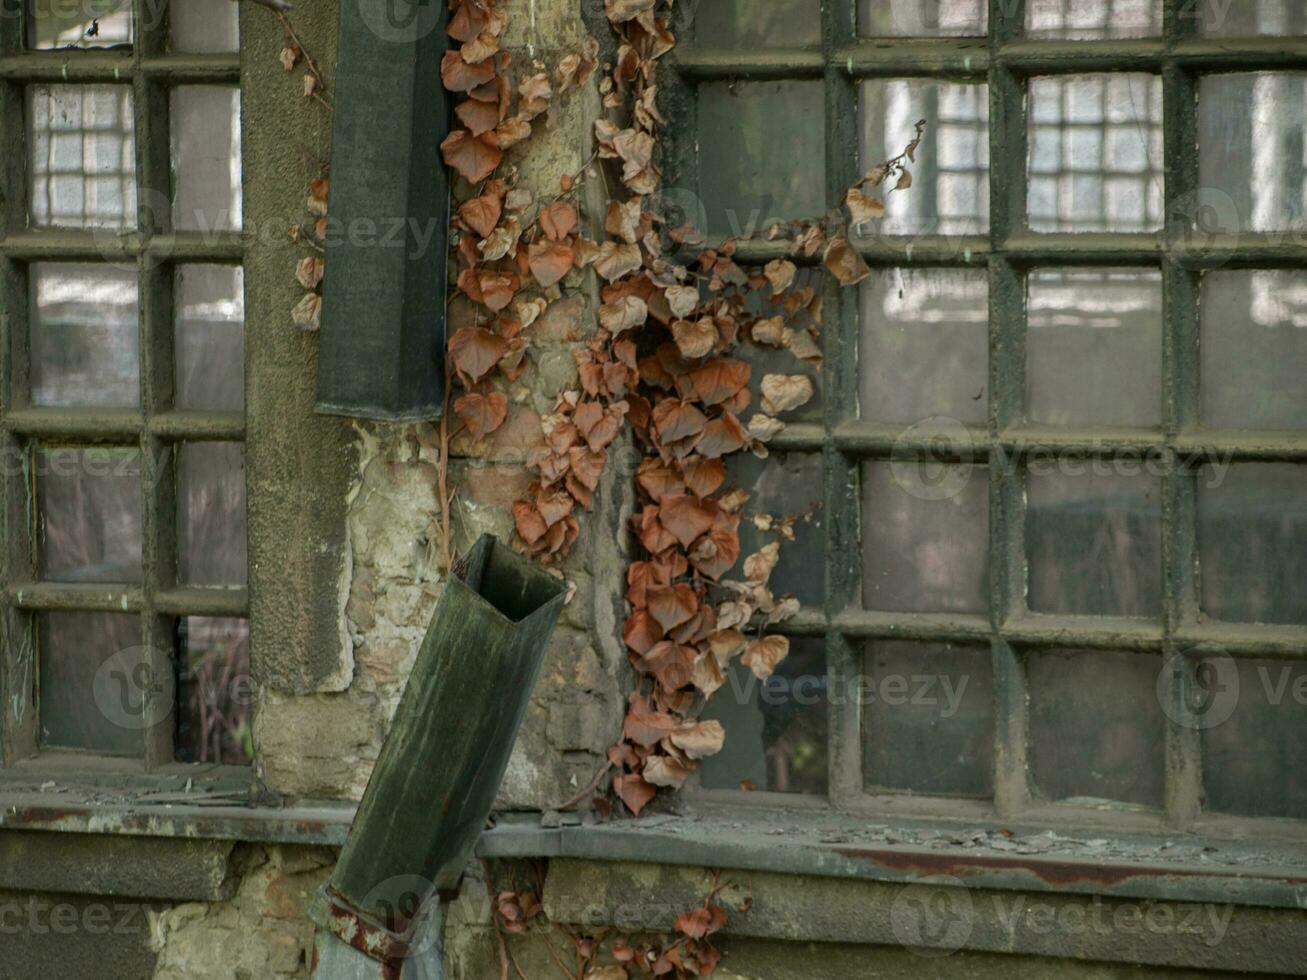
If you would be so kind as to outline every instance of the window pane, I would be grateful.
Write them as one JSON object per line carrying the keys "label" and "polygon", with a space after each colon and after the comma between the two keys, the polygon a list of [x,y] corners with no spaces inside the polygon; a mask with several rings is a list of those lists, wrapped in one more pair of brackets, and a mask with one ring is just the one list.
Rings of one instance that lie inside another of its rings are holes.
{"label": "window pane", "polygon": [[732,236],[763,233],[772,224],[799,218],[819,218],[825,211],[824,91],[821,82],[713,83],[702,85],[699,90],[698,127],[700,197],[706,210],[704,226],[710,234]]}
{"label": "window pane", "polygon": [[1307,34],[1307,0],[1240,0],[1236,3],[1197,3],[1195,13],[1199,19],[1200,32],[1211,37],[1249,37],[1263,35],[1298,36]]}
{"label": "window pane", "polygon": [[245,481],[243,446],[235,443],[186,443],[180,450],[178,492],[180,574],[183,584],[205,586],[244,586],[247,577]]}
{"label": "window pane", "polygon": [[1117,651],[1061,650],[1030,654],[1027,659],[1029,691],[1029,766],[1036,793],[1046,800],[1107,800],[1161,807],[1164,797],[1164,719],[1156,692],[1161,656]]}
{"label": "window pane", "polygon": [[1307,624],[1307,479],[1307,468],[1290,464],[1236,464],[1230,467],[1209,465],[1199,472],[1198,516],[1203,610],[1214,618],[1235,622],[1288,623]]}
{"label": "window pane", "polygon": [[149,680],[149,660],[142,647],[141,623],[138,616],[112,613],[63,612],[39,614],[40,646],[39,692],[42,745],[78,749],[113,755],[139,756],[143,754],[143,731],[145,727],[144,698]]}
{"label": "window pane", "polygon": [[791,639],[789,653],[766,682],[760,681],[736,659],[728,673],[726,684],[708,701],[702,717],[719,721],[727,731],[723,751],[700,762],[701,786],[710,789],[738,789],[823,795],[827,792],[827,726],[828,704],[824,647],[821,640]]}
{"label": "window pane", "polygon": [[39,406],[134,407],[140,404],[139,361],[138,291],[136,273],[105,265],[38,263],[29,268],[32,301],[31,324],[31,368],[32,402]]}
{"label": "window pane", "polygon": [[1216,668],[1210,676],[1225,683],[1225,690],[1212,692],[1212,697],[1230,699],[1221,714],[1233,707],[1230,717],[1203,729],[1203,767],[1207,809],[1216,812],[1250,816],[1307,818],[1307,664],[1283,661],[1228,658],[1209,665]]}
{"label": "window pane", "polygon": [[141,455],[139,450],[110,448],[57,448],[37,450],[36,459],[41,577],[53,581],[138,583],[142,581],[142,520]]}
{"label": "window pane", "polygon": [[1026,34],[1031,37],[1053,39],[1098,39],[1118,37],[1141,37],[1160,36],[1162,32],[1162,0],[1028,0],[1026,11]]}
{"label": "window pane", "polygon": [[825,599],[825,527],[822,507],[824,496],[822,458],[817,454],[773,454],[766,460],[760,460],[750,454],[741,454],[727,458],[728,483],[738,486],[750,494],[739,529],[742,556],[746,556],[777,539],[776,533],[760,531],[752,521],[758,515],[770,515],[775,519],[795,517],[793,542],[781,541],[781,560],[770,578],[770,587],[776,596],[793,594],[805,605],[821,606]]}
{"label": "window pane", "polygon": [[1202,296],[1201,378],[1203,422],[1216,427],[1260,429],[1307,429],[1307,274],[1297,270],[1231,270],[1207,273],[1203,279]]}
{"label": "window pane", "polygon": [[813,8],[811,0],[710,0],[694,7],[694,35],[697,46],[721,48],[797,47],[818,46],[821,42],[821,16]]}
{"label": "window pane", "polygon": [[[75,48],[98,48],[131,43],[133,39],[133,23],[130,0],[27,0],[30,4],[28,26],[28,48],[40,50]],[[17,10],[7,7],[4,16],[11,17],[17,15]]]}
{"label": "window pane", "polygon": [[861,291],[862,315],[859,360],[861,418],[871,421],[909,424],[940,416],[966,423],[985,425],[988,409],[988,278],[985,270],[923,269],[874,270]]}
{"label": "window pane", "polygon": [[30,219],[33,226],[118,229],[137,227],[137,195],[134,152],[133,97],[131,87],[117,85],[34,85],[28,90],[31,126],[30,159]]}
{"label": "window pane", "polygon": [[209,265],[183,265],[178,267],[175,285],[175,398],[177,408],[185,410],[197,409],[243,411],[244,406],[244,332],[243,271],[240,267]]}
{"label": "window pane", "polygon": [[247,621],[241,619],[188,617],[179,624],[180,675],[176,756],[180,761],[245,765],[250,763],[252,748],[249,709],[252,699]]}
{"label": "window pane", "polygon": [[238,89],[209,86],[181,86],[171,91],[172,163],[174,179],[173,223],[178,230],[238,230],[241,226],[240,102]]}
{"label": "window pane", "polygon": [[895,642],[868,644],[865,687],[861,693],[864,721],[864,779],[867,792],[893,791],[975,797],[992,796],[994,726],[992,688],[992,663],[989,648]]}
{"label": "window pane", "polygon": [[1028,487],[1027,547],[1029,558],[1029,608],[1040,612],[1118,616],[1156,616],[1161,612],[1160,481],[1146,470],[1154,468],[1137,459],[1097,460],[1031,460]]}
{"label": "window pane", "polygon": [[1207,190],[1203,201],[1211,207],[1194,216],[1201,231],[1264,231],[1307,228],[1304,212],[1304,176],[1307,154],[1304,142],[1304,115],[1307,111],[1307,73],[1245,73],[1203,76],[1199,91],[1199,157],[1201,186]]}
{"label": "window pane", "polygon": [[983,36],[988,30],[988,0],[858,0],[858,28],[861,35],[886,36]]}
{"label": "window pane", "polygon": [[1029,417],[1033,422],[1072,426],[1156,426],[1161,424],[1162,289],[1160,272],[1154,269],[1032,269],[1028,279],[1029,332],[1027,340]]}
{"label": "window pane", "polygon": [[1138,232],[1159,229],[1162,223],[1163,169],[1161,80],[1157,76],[1133,73],[1033,78],[1030,85],[1029,156],[1029,225],[1033,230],[1051,232],[1107,231]]}
{"label": "window pane", "polygon": [[923,460],[867,463],[863,468],[863,602],[871,610],[982,613],[987,610],[988,516],[988,470],[970,463],[954,464]]}
{"label": "window pane", "polygon": [[927,134],[909,167],[914,177],[911,189],[899,193],[885,188],[883,195],[887,213],[876,229],[881,234],[979,234],[989,229],[988,86],[917,79],[865,80],[860,87],[861,164],[864,170],[900,155],[913,137],[917,120],[927,120]]}
{"label": "window pane", "polygon": [[237,5],[208,2],[204,0],[169,0],[168,7],[172,51],[192,53],[234,53],[239,50]]}

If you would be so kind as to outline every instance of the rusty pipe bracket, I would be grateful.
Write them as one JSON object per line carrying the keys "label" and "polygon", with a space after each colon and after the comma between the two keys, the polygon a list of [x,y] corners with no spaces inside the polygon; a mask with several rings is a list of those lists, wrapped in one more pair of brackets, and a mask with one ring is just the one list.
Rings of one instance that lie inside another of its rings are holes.
{"label": "rusty pipe bracket", "polygon": [[443,976],[442,957],[443,900],[449,896],[434,895],[398,932],[393,926],[356,907],[327,884],[314,896],[308,916],[318,926],[311,975],[322,980],[354,980],[360,978],[383,980],[439,980]]}

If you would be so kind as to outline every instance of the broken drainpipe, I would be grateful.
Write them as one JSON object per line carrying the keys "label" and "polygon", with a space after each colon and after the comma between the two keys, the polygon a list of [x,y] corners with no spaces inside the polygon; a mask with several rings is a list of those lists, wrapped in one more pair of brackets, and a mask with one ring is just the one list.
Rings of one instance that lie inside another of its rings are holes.
{"label": "broken drainpipe", "polygon": [[316,925],[313,977],[317,980],[408,980],[441,978],[441,895],[455,890],[489,816],[564,600],[565,584],[488,534],[453,569],[436,610],[331,879],[315,899],[309,912]]}

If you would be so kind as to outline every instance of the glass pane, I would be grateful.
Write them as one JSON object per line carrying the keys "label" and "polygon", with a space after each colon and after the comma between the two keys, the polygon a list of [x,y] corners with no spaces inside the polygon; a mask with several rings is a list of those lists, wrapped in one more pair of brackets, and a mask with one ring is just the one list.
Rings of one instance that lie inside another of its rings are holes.
{"label": "glass pane", "polygon": [[137,196],[134,149],[133,97],[131,87],[116,85],[34,85],[28,90],[31,128],[30,157],[30,220],[33,226],[119,229],[137,227]]}
{"label": "glass pane", "polygon": [[123,448],[57,448],[37,450],[36,465],[39,514],[38,531],[41,577],[53,581],[138,583],[142,581],[142,522],[141,451]]}
{"label": "glass pane", "polygon": [[1307,34],[1307,0],[1238,0],[1238,3],[1200,3],[1195,5],[1201,33],[1213,37],[1249,37],[1262,35],[1299,36]]}
{"label": "glass pane", "polygon": [[1159,76],[1127,73],[1033,78],[1030,87],[1028,223],[1033,230],[1051,232],[1109,231],[1114,232],[1143,232],[1161,228],[1163,204],[1162,88]]}
{"label": "glass pane", "polygon": [[878,36],[981,36],[986,34],[988,25],[988,0],[858,0],[858,28],[860,34]]}
{"label": "glass pane", "polygon": [[1304,117],[1307,112],[1307,73],[1244,73],[1203,76],[1199,90],[1199,147],[1200,185],[1205,189],[1204,210],[1194,216],[1200,230],[1210,232],[1264,231],[1307,228],[1304,212],[1304,176],[1307,165],[1307,148],[1304,144]]}
{"label": "glass pane", "polygon": [[207,86],[181,86],[171,91],[172,163],[174,178],[173,222],[178,230],[221,231],[240,229],[242,218],[239,91],[234,88]]}
{"label": "glass pane", "polygon": [[1026,32],[1028,36],[1047,39],[1099,39],[1121,37],[1156,37],[1162,34],[1162,0],[1028,0],[1026,11]]}
{"label": "glass pane", "polygon": [[1029,608],[1040,612],[1118,616],[1157,616],[1161,609],[1160,488],[1157,465],[1139,459],[1091,460],[1038,458],[1030,461],[1028,486],[1027,547],[1029,558]]}
{"label": "glass pane", "polygon": [[[774,453],[766,460],[760,460],[750,454],[740,454],[727,458],[728,484],[738,486],[750,494],[739,529],[742,556],[748,556],[778,538],[775,532],[763,532],[752,523],[755,517],[766,514],[775,518],[798,517],[793,526],[795,541],[780,541],[781,559],[770,578],[770,587],[776,596],[794,595],[805,605],[821,606],[825,599],[825,530],[822,506],[824,497],[822,458],[819,454]],[[728,577],[742,578],[738,570]]]}
{"label": "glass pane", "polygon": [[760,235],[773,224],[799,218],[816,218],[825,213],[825,98],[821,82],[772,82],[740,83],[712,82],[699,87],[698,117],[700,192],[708,233],[715,236]]}
{"label": "glass pane", "polygon": [[864,779],[867,792],[893,791],[975,797],[992,796],[994,726],[992,688],[992,661],[988,647],[885,642],[868,644],[865,686],[860,694],[864,719]]}
{"label": "glass pane", "polygon": [[1213,721],[1230,711],[1229,717],[1203,729],[1203,767],[1207,809],[1216,812],[1250,816],[1307,818],[1307,664],[1284,661],[1228,658],[1211,664],[1211,677],[1226,681],[1225,690],[1213,693],[1212,697],[1228,699]]}
{"label": "glass pane", "polygon": [[175,399],[177,407],[184,410],[200,409],[242,411],[244,407],[244,332],[243,271],[240,267],[209,265],[183,265],[178,267],[175,285]]}
{"label": "glass pane", "polygon": [[824,795],[827,791],[828,756],[827,745],[828,700],[825,655],[822,640],[791,638],[789,653],[766,682],[760,681],[737,660],[733,663],[724,686],[709,700],[701,717],[719,721],[727,731],[724,750],[700,762],[701,786],[710,789],[752,789],[762,791]]}
{"label": "glass pane", "polygon": [[1203,611],[1218,619],[1236,622],[1307,624],[1307,512],[1307,467],[1290,464],[1211,464],[1199,472],[1198,517]]}
{"label": "glass pane", "polygon": [[183,584],[205,586],[243,586],[247,579],[245,480],[243,447],[236,443],[187,443],[181,447],[178,474],[179,572]]}
{"label": "glass pane", "polygon": [[821,42],[821,16],[813,10],[811,0],[709,0],[694,6],[694,26],[695,44],[704,47],[752,49],[762,47],[780,47],[785,48],[818,46]]}
{"label": "glass pane", "polygon": [[913,174],[913,185],[905,191],[882,190],[887,215],[875,228],[881,234],[979,234],[989,229],[988,86],[945,82],[923,79],[874,79],[863,82],[860,88],[861,165],[865,170],[899,155],[912,139],[917,120],[927,120],[927,132],[909,167]]}
{"label": "glass pane", "polygon": [[247,620],[225,618],[186,617],[179,625],[179,684],[176,758],[185,762],[247,765],[252,757],[252,740],[249,715],[252,698]]}
{"label": "glass pane", "polygon": [[237,4],[212,3],[207,0],[169,0],[168,7],[172,51],[192,53],[234,53],[239,50]]}
{"label": "glass pane", "polygon": [[144,699],[149,683],[149,660],[142,647],[141,623],[138,616],[113,613],[64,612],[39,614],[40,646],[39,692],[42,744],[50,747],[73,748],[113,755],[142,756],[145,725]]}
{"label": "glass pane", "polygon": [[859,359],[861,418],[871,421],[908,424],[940,417],[984,426],[988,416],[988,278],[985,270],[923,269],[875,270],[861,289],[862,313]]}
{"label": "glass pane", "polygon": [[863,599],[865,608],[872,610],[982,613],[987,610],[988,518],[988,470],[970,463],[906,461],[866,463],[863,468]]}
{"label": "glass pane", "polygon": [[[75,48],[100,48],[132,43],[133,25],[130,0],[28,0],[30,13],[27,27],[29,48],[40,50]],[[6,7],[4,17],[13,17],[18,10]],[[12,7],[21,6],[18,0]]]}
{"label": "glass pane", "polygon": [[1116,801],[1160,808],[1164,798],[1164,719],[1156,692],[1162,661],[1159,655],[1114,651],[1062,650],[1030,654],[1026,662],[1029,690],[1029,767],[1037,795],[1048,800]]}
{"label": "glass pane", "polygon": [[1153,269],[1032,269],[1028,279],[1029,331],[1027,341],[1029,418],[1034,422],[1070,426],[1158,426],[1161,422],[1162,293],[1161,272]]}
{"label": "glass pane", "polygon": [[1230,270],[1207,273],[1203,278],[1201,355],[1202,419],[1208,426],[1259,429],[1307,429],[1307,274],[1297,270]]}
{"label": "glass pane", "polygon": [[30,266],[31,312],[31,371],[32,401],[37,406],[134,407],[140,404],[139,357],[138,288],[135,272],[104,265],[39,263]]}

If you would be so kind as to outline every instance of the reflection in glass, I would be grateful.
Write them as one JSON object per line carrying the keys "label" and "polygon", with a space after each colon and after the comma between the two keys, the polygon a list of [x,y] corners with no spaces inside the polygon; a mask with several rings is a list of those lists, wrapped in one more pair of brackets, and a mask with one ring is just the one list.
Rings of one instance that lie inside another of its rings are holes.
{"label": "reflection in glass", "polygon": [[127,85],[59,85],[33,85],[29,90],[30,150],[30,221],[35,227],[98,228],[124,229],[137,227],[137,194],[134,152],[133,93]]}
{"label": "reflection in glass", "polygon": [[992,661],[989,648],[900,642],[877,642],[867,645],[865,686],[862,695],[864,726],[864,777],[866,792],[896,791],[970,797],[989,797],[992,793],[994,727],[992,685]]}
{"label": "reflection in glass", "polygon": [[1049,801],[1115,801],[1160,808],[1164,798],[1164,720],[1156,691],[1163,658],[1157,655],[1117,651],[1083,650],[1061,650],[1029,654],[1026,662],[1029,696],[1029,767],[1036,794]]}
{"label": "reflection in glass", "polygon": [[984,270],[894,268],[874,271],[863,285],[859,361],[861,418],[868,421],[910,424],[940,416],[983,426],[988,416],[988,276]]}
{"label": "reflection in glass", "polygon": [[[132,43],[134,31],[131,0],[26,0],[30,4],[27,26],[27,47],[38,50],[103,48]],[[5,17],[18,15],[21,2],[5,8]]]}
{"label": "reflection in glass", "polygon": [[891,36],[914,37],[949,36],[984,36],[988,26],[988,0],[858,0],[858,32],[864,36]]}
{"label": "reflection in glass", "polygon": [[1202,729],[1203,780],[1208,811],[1256,817],[1307,818],[1307,707],[1302,699],[1307,689],[1307,664],[1286,660],[1256,660],[1241,658],[1209,664],[1210,676],[1226,688],[1213,694],[1212,710],[1221,709],[1221,717],[1232,706],[1230,717]]}
{"label": "reflection in glass", "polygon": [[794,595],[805,605],[821,606],[825,599],[825,529],[822,505],[824,496],[822,457],[818,454],[774,453],[765,461],[748,454],[737,454],[727,458],[727,485],[739,486],[750,495],[739,530],[742,556],[747,556],[777,539],[776,533],[759,531],[752,518],[765,514],[776,518],[795,517],[793,542],[781,541],[781,560],[770,578],[770,588],[776,596]]}
{"label": "reflection in glass", "polygon": [[201,265],[182,265],[177,268],[175,287],[175,405],[182,410],[220,410],[241,411],[244,407],[244,331],[243,270],[237,266]]}
{"label": "reflection in glass", "polygon": [[1217,619],[1236,622],[1307,624],[1307,475],[1307,467],[1290,464],[1261,464],[1207,465],[1198,474],[1198,539],[1200,556],[1202,611]]}
{"label": "reflection in glass", "polygon": [[1204,204],[1209,206],[1194,216],[1200,230],[1227,232],[1307,228],[1304,206],[1305,171],[1307,148],[1304,144],[1304,120],[1307,115],[1307,73],[1266,73],[1204,75],[1199,87],[1199,170]]}
{"label": "reflection in glass", "polygon": [[136,273],[104,265],[61,263],[34,263],[29,269],[31,300],[31,371],[32,401],[37,406],[134,407],[140,404],[138,297]]}
{"label": "reflection in glass", "polygon": [[1157,37],[1162,35],[1162,0],[1028,0],[1026,8],[1026,34],[1031,37],[1045,39],[1088,39]]}
{"label": "reflection in glass", "polygon": [[1158,426],[1161,421],[1162,292],[1160,271],[1144,269],[1032,269],[1028,279],[1029,332],[1027,339],[1029,417],[1033,422],[1057,425],[1098,426]]}
{"label": "reflection in glass", "polygon": [[179,644],[178,726],[175,757],[184,762],[246,765],[252,759],[252,739],[249,716],[252,693],[249,656],[248,623],[243,619],[187,617],[178,624]]}
{"label": "reflection in glass", "polygon": [[1259,429],[1307,429],[1307,274],[1299,270],[1222,270],[1207,273],[1203,278],[1201,312],[1201,397],[1203,422],[1212,427]]}
{"label": "reflection in glass", "polygon": [[240,229],[242,217],[239,89],[210,86],[181,86],[171,90],[172,167],[174,179],[173,222],[178,230],[221,231]]}
{"label": "reflection in glass", "polygon": [[700,762],[701,785],[708,789],[751,789],[776,792],[823,795],[827,792],[828,756],[827,744],[828,700],[824,647],[821,640],[791,638],[789,654],[767,681],[760,681],[736,659],[728,672],[726,684],[707,702],[702,718],[718,720],[727,731],[724,750]]}
{"label": "reflection in glass", "polygon": [[186,443],[181,448],[178,473],[179,571],[183,584],[205,586],[244,586],[247,578],[245,473],[243,447],[236,443]]}
{"label": "reflection in glass", "polygon": [[39,514],[38,541],[42,577],[50,581],[138,583],[142,581],[142,523],[141,452],[135,449],[99,447],[86,449],[44,448],[36,451],[36,471]]}
{"label": "reflection in glass", "polygon": [[696,46],[734,49],[813,47],[821,43],[821,19],[819,11],[814,11],[811,0],[711,0],[694,6],[694,35]]}
{"label": "reflection in glass", "polygon": [[1160,76],[1134,73],[1032,78],[1029,93],[1029,225],[1034,231],[1075,232],[1091,231],[1140,232],[1161,228],[1163,187],[1162,90]]}
{"label": "reflection in glass", "polygon": [[1199,19],[1199,32],[1210,37],[1249,37],[1267,35],[1298,37],[1307,34],[1307,0],[1239,0],[1232,3],[1196,3],[1194,13]]}
{"label": "reflection in glass", "polygon": [[1026,530],[1029,565],[1029,608],[1039,612],[1112,616],[1158,616],[1161,608],[1160,481],[1140,459],[1084,460],[1063,458],[1031,460],[1027,489],[1028,507]]}
{"label": "reflection in glass", "polygon": [[[897,461],[868,463],[863,465],[863,603],[868,610],[983,613],[987,610],[988,516],[988,470],[970,463]],[[923,484],[916,479],[900,482],[903,467],[939,470],[932,479]],[[922,494],[923,485],[941,492]]]}
{"label": "reflection in glass", "polygon": [[116,756],[142,756],[144,748],[144,699],[149,683],[149,659],[144,655],[140,620],[138,616],[114,613],[52,612],[39,614],[39,689],[41,742],[44,746],[76,749]]}
{"label": "reflection in glass", "polygon": [[706,222],[693,221],[712,235],[738,236],[764,233],[772,224],[800,218],[818,217],[825,212],[825,96],[821,82],[713,82],[700,86],[698,109],[699,181]]}
{"label": "reflection in glass", "polygon": [[191,53],[234,53],[238,51],[238,7],[234,4],[211,3],[206,0],[169,0],[168,7],[172,51]]}
{"label": "reflection in glass", "polygon": [[909,167],[914,177],[911,189],[895,192],[886,187],[868,191],[883,197],[887,213],[873,231],[883,234],[981,234],[989,228],[988,86],[919,79],[874,79],[863,82],[860,88],[861,163],[864,171],[899,155],[913,138],[917,120],[927,120],[926,135]]}

